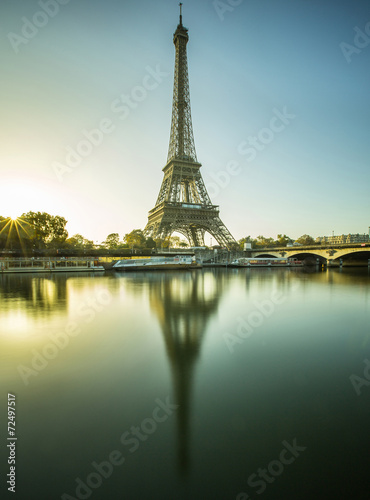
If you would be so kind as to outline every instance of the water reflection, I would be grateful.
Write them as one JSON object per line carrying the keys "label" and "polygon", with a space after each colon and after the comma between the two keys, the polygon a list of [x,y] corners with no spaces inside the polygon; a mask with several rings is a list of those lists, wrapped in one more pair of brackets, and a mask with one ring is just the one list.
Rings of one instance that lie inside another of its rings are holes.
{"label": "water reflection", "polygon": [[84,273],[83,277],[78,273],[60,273],[56,274],[0,274],[0,310],[2,329],[2,333],[10,332],[22,336],[33,333],[32,326],[45,324],[49,321],[57,321],[73,313],[76,305],[81,305],[81,298],[83,290],[76,283],[82,283],[84,279],[89,278],[85,281],[87,290],[91,290],[91,280],[97,277],[92,273]]}
{"label": "water reflection", "polygon": [[189,453],[191,402],[191,395],[195,368],[208,322],[217,311],[219,303],[228,281],[225,274],[215,272],[200,273],[196,272],[179,275],[165,274],[158,275],[158,279],[149,282],[149,298],[151,309],[156,315],[161,327],[168,357],[170,362],[173,381],[174,398],[179,407],[177,414],[177,430],[178,466],[180,471],[183,475],[188,471],[190,463]]}
{"label": "water reflection", "polygon": [[36,311],[54,310],[57,309],[64,310],[66,307],[66,283],[67,277],[62,278],[61,276],[52,275],[48,276],[39,276],[35,277],[30,275],[15,274],[17,275],[5,274],[0,276],[0,300],[2,305],[7,304],[7,308],[13,308],[15,302],[21,304],[21,307],[28,308],[32,308]]}
{"label": "water reflection", "polygon": [[313,266],[304,268],[278,269],[264,268],[256,269],[239,269],[235,271],[238,278],[245,281],[246,289],[250,291],[260,287],[262,290],[268,282],[268,287],[275,286],[281,291],[288,289],[298,283],[307,284],[315,283],[325,285],[344,285],[353,286],[355,282],[357,285],[364,286],[368,291],[368,277],[370,274],[370,267],[366,274],[362,267],[327,269],[323,269]]}
{"label": "water reflection", "polygon": [[[323,490],[321,497],[330,498],[330,491],[323,489],[322,470],[329,489],[341,477],[355,477],[361,485],[367,485],[364,432],[369,418],[369,386],[363,386],[358,397],[350,380],[351,373],[363,378],[364,360],[369,354],[368,320],[370,311],[368,270],[336,269],[307,274],[302,270],[210,270],[205,269],[195,272],[151,273],[93,276],[0,276],[1,356],[0,370],[2,391],[15,391],[21,405],[23,460],[30,460],[34,465],[19,484],[26,499],[29,490],[40,489],[39,498],[53,498],[67,491],[74,499],[75,477],[85,480],[92,471],[91,462],[103,463],[115,448],[126,454],[127,460],[92,496],[98,498],[117,498],[123,492],[130,498],[236,498],[241,490],[255,499],[248,478],[262,467],[269,467],[279,455],[282,440],[308,447],[302,457],[268,486],[268,498],[307,498]],[[170,419],[132,455],[118,445],[118,438],[133,425],[142,423],[151,415],[154,399],[170,396],[172,383],[174,396],[168,398],[180,406]],[[78,336],[69,338],[68,345],[25,385],[17,370],[19,364],[32,368],[33,350],[41,353],[54,335],[62,335],[70,319],[75,319],[82,332]],[[274,309],[231,353],[223,338],[225,332],[238,335],[238,317],[246,320],[259,304],[269,299],[274,290],[284,299]],[[15,334],[16,327],[2,321],[18,310],[25,322],[18,326],[20,340]],[[345,492],[348,498],[359,498],[352,482]],[[92,322],[86,312],[94,309],[95,300],[99,306]],[[40,432],[45,438],[40,445],[37,441]],[[177,470],[172,468],[175,453]]]}

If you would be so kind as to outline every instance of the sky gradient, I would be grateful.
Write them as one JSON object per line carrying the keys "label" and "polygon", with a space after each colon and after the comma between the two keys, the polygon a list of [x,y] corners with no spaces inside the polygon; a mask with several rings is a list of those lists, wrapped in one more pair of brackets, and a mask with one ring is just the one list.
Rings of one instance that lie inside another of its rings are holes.
{"label": "sky gradient", "polygon": [[[237,240],[247,235],[274,237],[280,232],[296,238],[305,233],[313,236],[367,232],[370,221],[369,187],[370,183],[369,89],[370,85],[370,4],[365,1],[251,0],[220,2],[190,0],[183,2],[183,23],[189,30],[188,57],[191,105],[196,150],[203,177],[213,202],[220,205],[220,217]],[[65,216],[70,237],[77,232],[99,243],[110,233],[118,232],[121,238],[133,229],[145,227],[149,210],[153,208],[161,185],[170,134],[174,57],[172,37],[178,23],[178,1],[60,0],[60,4],[53,1],[3,0],[1,6],[0,54],[2,65],[0,174],[1,180],[0,215],[14,217],[30,210]]]}

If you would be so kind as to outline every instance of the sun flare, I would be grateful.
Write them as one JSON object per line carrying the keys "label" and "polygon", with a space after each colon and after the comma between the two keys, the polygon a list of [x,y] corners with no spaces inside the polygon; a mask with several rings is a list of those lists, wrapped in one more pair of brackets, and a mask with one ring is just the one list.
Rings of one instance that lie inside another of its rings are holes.
{"label": "sun flare", "polygon": [[41,179],[31,179],[27,177],[23,179],[6,179],[2,185],[2,194],[1,201],[0,216],[8,217],[14,221],[21,218],[22,214],[26,213],[30,211],[39,212],[58,213],[59,207],[56,202],[58,198],[58,192],[54,190],[52,185]]}

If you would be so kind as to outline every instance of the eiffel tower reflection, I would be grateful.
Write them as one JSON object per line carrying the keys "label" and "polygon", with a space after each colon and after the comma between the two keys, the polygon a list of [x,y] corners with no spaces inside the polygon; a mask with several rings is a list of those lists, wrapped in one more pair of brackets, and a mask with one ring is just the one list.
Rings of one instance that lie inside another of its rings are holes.
{"label": "eiffel tower reflection", "polygon": [[219,270],[206,271],[208,272],[196,271],[189,273],[174,274],[170,273],[162,274],[156,280],[151,282],[149,294],[151,307],[157,316],[162,330],[166,348],[172,371],[174,399],[178,406],[177,415],[178,468],[183,475],[188,471],[190,462],[189,455],[191,404],[191,394],[195,368],[208,322],[217,311],[219,302],[226,284],[226,274],[218,272]]}

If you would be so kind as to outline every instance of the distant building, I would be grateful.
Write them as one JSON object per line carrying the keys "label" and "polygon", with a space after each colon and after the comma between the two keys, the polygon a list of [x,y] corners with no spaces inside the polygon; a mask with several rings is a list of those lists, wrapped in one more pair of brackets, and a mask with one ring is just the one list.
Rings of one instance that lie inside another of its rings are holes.
{"label": "distant building", "polygon": [[328,236],[318,237],[315,241],[322,244],[339,244],[360,243],[369,242],[370,240],[369,235],[365,233],[366,234],[362,234],[357,233],[357,234],[340,235]]}

